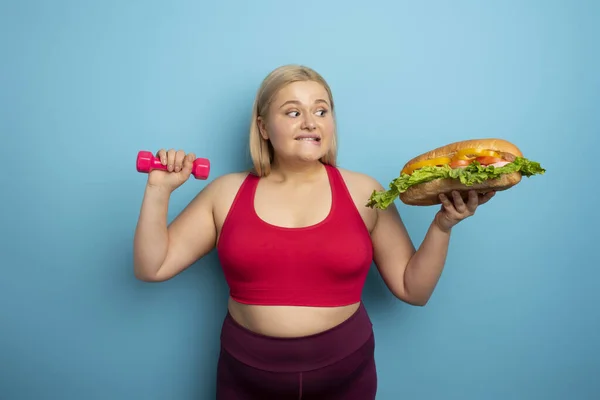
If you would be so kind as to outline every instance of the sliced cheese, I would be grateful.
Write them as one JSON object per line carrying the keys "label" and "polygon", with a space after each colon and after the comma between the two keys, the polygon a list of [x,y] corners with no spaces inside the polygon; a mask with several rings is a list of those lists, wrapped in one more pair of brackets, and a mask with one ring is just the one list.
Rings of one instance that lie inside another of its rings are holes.
{"label": "sliced cheese", "polygon": [[440,157],[431,159],[419,161],[411,164],[404,169],[402,173],[408,174],[412,174],[412,172],[418,169],[428,166],[440,166],[450,164],[452,158],[448,157]]}

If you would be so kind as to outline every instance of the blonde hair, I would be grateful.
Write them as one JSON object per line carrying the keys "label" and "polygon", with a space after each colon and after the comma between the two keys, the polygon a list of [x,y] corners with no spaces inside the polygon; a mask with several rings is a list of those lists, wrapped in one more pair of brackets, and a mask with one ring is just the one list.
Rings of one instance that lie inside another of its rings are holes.
{"label": "blonde hair", "polygon": [[[335,120],[333,96],[330,87],[322,76],[312,69],[308,67],[300,65],[284,65],[272,71],[263,81],[256,95],[253,106],[249,137],[249,148],[255,174],[261,177],[269,175],[274,155],[274,150],[269,140],[265,140],[261,135],[258,123],[258,117],[265,119],[272,101],[280,89],[289,84],[299,81],[313,81],[322,85],[328,93],[332,114]],[[335,129],[329,151],[319,160],[323,163],[335,166],[337,155],[337,134]]]}

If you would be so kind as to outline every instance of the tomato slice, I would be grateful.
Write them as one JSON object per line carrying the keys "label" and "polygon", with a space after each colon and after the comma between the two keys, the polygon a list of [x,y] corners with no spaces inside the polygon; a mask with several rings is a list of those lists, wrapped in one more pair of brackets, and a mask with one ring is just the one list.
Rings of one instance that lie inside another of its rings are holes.
{"label": "tomato slice", "polygon": [[503,161],[503,159],[499,157],[489,156],[482,156],[476,158],[476,161],[483,165],[487,165]]}

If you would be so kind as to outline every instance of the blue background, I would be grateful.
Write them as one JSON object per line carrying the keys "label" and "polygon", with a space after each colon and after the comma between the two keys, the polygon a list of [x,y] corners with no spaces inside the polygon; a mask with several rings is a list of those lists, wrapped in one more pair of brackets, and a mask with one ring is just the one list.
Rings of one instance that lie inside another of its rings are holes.
{"label": "blue background", "polygon": [[[331,84],[338,107],[341,166],[372,175],[387,186],[407,159],[450,141],[479,137],[502,137],[518,144],[526,156],[540,162],[548,171],[498,195],[454,231],[446,269],[430,303],[425,308],[408,306],[394,299],[373,270],[363,296],[375,324],[380,385],[378,399],[599,399],[600,387],[598,214],[596,187],[600,123],[599,2],[587,1],[377,1],[366,7],[365,2],[202,1],[59,1],[3,2],[0,9],[1,53],[0,127],[2,157],[0,315],[0,400],[212,399],[220,324],[226,311],[227,289],[214,252],[171,281],[155,284],[136,281],[132,272],[132,241],[146,178],[134,170],[136,151],[176,147],[211,159],[213,177],[248,167],[247,133],[253,96],[265,74],[281,64],[302,63],[317,69]],[[438,207],[398,207],[416,244],[420,242]],[[174,194],[168,218],[172,219],[207,182],[191,180]]]}

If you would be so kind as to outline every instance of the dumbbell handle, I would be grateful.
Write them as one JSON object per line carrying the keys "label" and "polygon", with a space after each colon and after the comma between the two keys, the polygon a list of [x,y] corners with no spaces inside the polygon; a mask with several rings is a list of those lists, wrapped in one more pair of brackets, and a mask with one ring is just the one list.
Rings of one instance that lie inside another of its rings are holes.
{"label": "dumbbell handle", "polygon": [[[159,158],[149,151],[139,151],[136,160],[136,168],[138,172],[144,173],[148,173],[153,170],[159,170],[168,171],[167,166],[162,164]],[[193,161],[192,174],[196,179],[206,180],[210,173],[210,161],[205,158],[198,158]]]}

